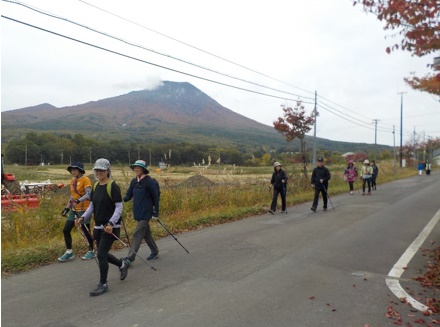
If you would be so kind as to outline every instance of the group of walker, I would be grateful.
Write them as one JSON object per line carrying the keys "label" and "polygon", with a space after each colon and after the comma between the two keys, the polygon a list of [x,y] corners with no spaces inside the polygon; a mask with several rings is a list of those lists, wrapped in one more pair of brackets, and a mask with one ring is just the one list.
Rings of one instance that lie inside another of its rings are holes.
{"label": "group of walker", "polygon": [[[85,174],[84,165],[80,162],[74,162],[67,169],[71,174],[70,190],[71,194],[67,205],[61,214],[67,217],[63,231],[66,247],[66,252],[58,258],[59,262],[71,261],[75,256],[72,249],[72,242],[71,231],[75,225],[87,241],[90,250],[81,258],[85,260],[97,258],[100,274],[98,286],[90,292],[90,296],[98,296],[108,291],[107,277],[110,263],[118,267],[120,272],[120,281],[127,277],[129,265],[134,261],[143,239],[145,240],[151,252],[147,260],[152,260],[158,257],[159,250],[153,238],[149,224],[151,218],[158,220],[159,210],[160,191],[157,182],[149,176],[149,172],[145,161],[138,160],[130,166],[137,176],[131,182],[124,198],[119,187],[111,178],[110,162],[106,159],[97,159],[93,169],[97,181],[93,186],[91,181]],[[109,252],[115,240],[118,240],[125,244],[119,237],[123,223],[121,216],[124,202],[129,201],[133,198],[133,215],[137,223],[133,236],[133,243],[129,250],[127,257],[119,259]],[[93,232],[90,232],[92,214],[94,218]],[[94,248],[94,239],[96,243],[96,252]]]}
{"label": "group of walker", "polygon": [[[364,160],[360,175],[362,182],[362,195],[371,195],[371,190],[377,190],[376,180],[379,173],[379,169],[374,160],[370,163],[368,159]],[[354,164],[353,160],[349,160],[348,165],[344,172],[344,179],[349,185],[350,194],[353,195],[354,193],[354,188],[353,184],[357,180],[359,176],[358,171]],[[368,186],[368,191],[366,194],[366,186]]]}
{"label": "group of walker", "polygon": [[[316,212],[320,194],[322,194],[323,202],[323,210],[327,211],[328,207],[327,207],[329,198],[328,191],[328,183],[331,178],[331,174],[327,167],[324,166],[324,158],[320,157],[317,160],[317,165],[313,170],[311,178],[311,185],[314,190],[314,196],[311,210]],[[271,184],[270,188],[273,187],[272,202],[268,213],[274,214],[276,210],[278,196],[280,195],[282,204],[281,213],[287,213],[286,206],[286,193],[288,177],[286,173],[283,170],[280,162],[274,162],[274,171],[270,182]],[[376,180],[379,173],[379,170],[374,159],[370,164],[369,160],[364,160],[360,176],[362,180],[362,195],[371,195],[371,191],[377,189]],[[359,177],[358,171],[354,164],[353,160],[349,160],[348,165],[344,172],[344,180],[348,182],[350,195],[354,195],[354,183]],[[368,187],[368,193],[366,193],[366,187]]]}

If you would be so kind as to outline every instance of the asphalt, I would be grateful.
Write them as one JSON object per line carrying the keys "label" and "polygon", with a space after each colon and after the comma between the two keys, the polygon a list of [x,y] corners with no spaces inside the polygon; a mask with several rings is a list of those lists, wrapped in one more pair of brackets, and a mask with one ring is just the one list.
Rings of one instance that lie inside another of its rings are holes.
{"label": "asphalt", "polygon": [[[428,322],[436,317],[425,317],[401,302],[387,287],[385,280],[390,270],[439,209],[440,174],[416,177],[379,186],[370,196],[344,194],[332,197],[330,184],[329,191],[334,208],[323,213],[321,200],[317,213],[311,212],[310,203],[288,208],[288,214],[262,215],[205,229],[176,235],[180,242],[190,251],[189,255],[170,236],[159,240],[160,258],[151,262],[158,271],[151,270],[142,260],[136,260],[125,281],[119,281],[119,270],[111,265],[109,275],[109,292],[96,298],[90,297],[89,292],[99,282],[96,262],[76,260],[67,263],[51,265],[2,279],[2,326],[20,327],[139,326],[360,326],[386,326],[395,324],[393,318],[386,315],[391,305],[400,316],[403,322],[412,322],[422,316]],[[423,272],[426,263],[426,251],[418,251],[399,282],[413,294],[425,293],[425,298],[418,296],[422,302],[432,294],[410,278]],[[440,228],[437,223],[421,248],[435,248],[440,240]],[[149,255],[144,244],[139,253],[144,257]],[[117,251],[116,256],[125,256],[126,251]]]}

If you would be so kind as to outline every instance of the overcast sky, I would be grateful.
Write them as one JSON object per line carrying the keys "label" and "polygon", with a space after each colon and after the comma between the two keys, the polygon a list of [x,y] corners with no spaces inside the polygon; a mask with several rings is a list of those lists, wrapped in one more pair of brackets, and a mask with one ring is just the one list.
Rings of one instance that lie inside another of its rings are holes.
{"label": "overcast sky", "polygon": [[[377,120],[377,143],[393,145],[393,124],[396,129],[396,145],[400,145],[400,115],[401,97],[398,93],[403,91],[403,125],[404,143],[412,139],[414,128],[419,137],[440,137],[440,100],[426,93],[413,91],[402,80],[413,72],[421,77],[430,71],[427,65],[432,63],[435,55],[419,58],[400,51],[387,55],[385,48],[401,41],[399,36],[392,36],[372,14],[367,15],[349,0],[282,0],[273,2],[249,0],[198,1],[164,0],[159,1],[133,0],[128,1],[98,0],[29,0],[20,2],[46,12],[86,26],[137,45],[132,46],[68,22],[50,17],[13,3],[1,1],[2,15],[142,60],[137,61],[82,44],[2,18],[1,25],[1,111],[48,103],[58,107],[75,105],[157,86],[163,80],[189,82],[227,108],[264,124],[272,126],[272,122],[282,114],[281,104],[293,105],[298,96],[302,99],[308,112],[313,111],[314,91],[318,92],[318,106],[317,136],[340,141],[375,143],[375,133],[373,120]],[[151,63],[221,83],[270,95],[266,96],[228,87],[145,63]]]}

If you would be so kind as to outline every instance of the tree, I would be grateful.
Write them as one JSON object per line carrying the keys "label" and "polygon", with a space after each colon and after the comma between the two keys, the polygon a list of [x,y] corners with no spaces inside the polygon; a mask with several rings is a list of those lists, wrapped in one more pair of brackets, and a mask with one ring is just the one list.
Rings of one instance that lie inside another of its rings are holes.
{"label": "tree", "polygon": [[302,161],[303,162],[304,174],[306,180],[308,179],[307,172],[306,145],[305,138],[305,134],[310,131],[315,119],[314,115],[307,116],[305,112],[305,108],[300,100],[297,100],[295,108],[287,107],[283,105],[281,106],[284,113],[282,117],[278,117],[276,121],[273,122],[274,128],[281,134],[285,137],[287,142],[291,142],[293,140],[297,138],[300,140]]}
{"label": "tree", "polygon": [[[399,49],[410,52],[414,55],[421,57],[440,50],[440,2],[437,0],[354,0],[354,5],[358,4],[362,4],[365,11],[375,13],[378,19],[385,22],[384,30],[399,30],[399,33],[402,37],[401,43],[392,45],[386,49],[387,53]],[[440,95],[440,73],[433,73],[421,78],[415,77],[405,78],[406,83],[414,89],[426,92],[433,94]]]}

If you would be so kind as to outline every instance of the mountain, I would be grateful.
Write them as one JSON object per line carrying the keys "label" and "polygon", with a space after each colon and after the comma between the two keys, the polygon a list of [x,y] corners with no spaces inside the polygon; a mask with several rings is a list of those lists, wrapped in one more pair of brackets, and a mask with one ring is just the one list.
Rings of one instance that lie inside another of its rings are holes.
{"label": "mountain", "polygon": [[[224,107],[206,94],[189,83],[164,81],[160,86],[152,90],[134,91],[126,94],[73,106],[58,108],[47,103],[35,106],[3,112],[1,114],[2,144],[7,143],[12,137],[20,138],[26,133],[31,131],[35,132],[80,134],[90,137],[98,137],[104,139],[117,139],[134,143],[141,142],[170,143],[180,142],[209,144],[286,147],[286,141],[273,127],[262,124],[232,111]],[[319,149],[329,149],[343,152],[348,151],[355,151],[372,145],[358,144],[354,148],[352,143],[340,142],[319,139],[317,143]],[[309,138],[308,144],[312,145]]]}
{"label": "mountain", "polygon": [[20,131],[24,132],[28,131],[66,133],[89,135],[104,137],[111,135],[116,138],[127,139],[138,141],[147,138],[152,141],[157,142],[183,141],[195,143],[259,143],[263,137],[268,139],[263,143],[276,144],[285,140],[271,127],[257,122],[236,113],[222,106],[207,95],[189,83],[180,83],[164,81],[161,86],[153,90],[134,91],[127,94],[73,106],[59,108],[46,104],[4,112],[2,112],[2,138],[3,142]]}

